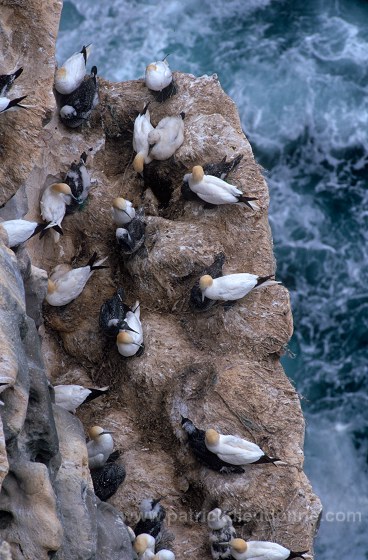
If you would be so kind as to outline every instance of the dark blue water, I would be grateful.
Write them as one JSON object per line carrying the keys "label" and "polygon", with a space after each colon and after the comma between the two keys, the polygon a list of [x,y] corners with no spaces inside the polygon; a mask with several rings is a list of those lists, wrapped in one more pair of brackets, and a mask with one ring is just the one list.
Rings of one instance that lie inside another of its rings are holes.
{"label": "dark blue water", "polygon": [[323,502],[324,513],[316,543],[316,559],[321,560],[364,560],[368,558],[368,398],[367,394],[368,376],[368,197],[367,193],[368,149],[368,2],[355,0],[227,0],[178,1],[75,0],[65,2],[58,43],[58,59],[62,61],[85,43],[94,42],[94,51],[91,58],[103,76],[115,81],[143,77],[146,64],[169,53],[171,68],[198,75],[217,73],[224,88],[237,103],[245,132],[251,142],[257,161],[265,168],[271,196],[270,216],[278,265],[278,276],[291,291],[295,330],[288,356],[283,359],[285,369],[300,393],[307,423],[306,444],[306,471]]}

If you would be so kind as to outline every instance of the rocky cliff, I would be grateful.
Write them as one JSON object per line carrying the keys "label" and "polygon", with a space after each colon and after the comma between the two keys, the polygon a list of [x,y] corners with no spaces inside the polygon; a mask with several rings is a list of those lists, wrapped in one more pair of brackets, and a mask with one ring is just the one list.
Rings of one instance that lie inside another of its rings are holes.
{"label": "rocky cliff", "polygon": [[[112,84],[100,79],[100,103],[87,126],[69,131],[59,122],[52,88],[55,65],[54,53],[61,3],[55,2],[46,7],[40,0],[1,1],[0,45],[4,56],[0,74],[22,63],[25,70],[14,92],[28,95],[32,109],[1,115],[1,218],[39,219],[39,195],[48,184],[63,178],[72,161],[85,151],[93,185],[84,210],[67,216],[63,223],[64,235],[57,244],[52,233],[31,240],[15,254],[1,242],[1,299],[0,322],[2,415],[1,452],[0,537],[9,543],[14,559],[130,559],[133,555],[123,519],[134,525],[142,497],[163,495],[177,558],[210,558],[205,513],[217,505],[234,513],[238,533],[245,538],[275,540],[294,550],[311,549],[321,506],[303,472],[304,423],[297,393],[284,374],[279,360],[293,331],[288,291],[280,285],[257,291],[229,309],[218,305],[203,313],[194,313],[189,306],[189,291],[198,277],[220,251],[226,255],[224,271],[269,274],[276,272],[268,216],[269,191],[242,131],[236,107],[222,90],[216,76],[197,78],[175,72],[178,94],[162,105],[154,101],[142,80]],[[246,466],[244,475],[223,476],[200,466],[190,453],[179,421],[183,414],[201,428],[211,427],[255,441],[270,454],[282,458],[287,465]],[[183,175],[194,165],[221,159],[243,153],[243,160],[230,179],[248,195],[258,197],[260,212],[232,206],[210,209],[197,202],[184,201],[179,193]],[[154,125],[164,116],[185,112],[185,142],[170,161],[151,164],[145,183],[133,170],[132,133],[135,116],[148,100]],[[146,348],[142,356],[124,360],[98,329],[99,306],[122,285],[131,305],[139,298]],[[112,430],[127,473],[125,481],[107,505],[95,498],[89,474],[84,430],[95,423]],[[47,273],[59,262],[82,266],[95,251],[108,258],[109,269],[96,272],[79,298],[63,308],[53,308],[44,303]],[[110,211],[112,198],[121,195],[146,209],[146,252],[123,262],[115,247]],[[54,405],[51,383],[110,384],[110,394],[79,410],[76,417]]]}

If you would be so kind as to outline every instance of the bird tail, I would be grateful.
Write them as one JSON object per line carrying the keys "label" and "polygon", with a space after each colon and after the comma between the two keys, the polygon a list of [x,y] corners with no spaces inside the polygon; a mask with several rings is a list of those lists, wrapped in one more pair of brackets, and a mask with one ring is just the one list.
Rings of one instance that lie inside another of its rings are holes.
{"label": "bird tail", "polygon": [[91,76],[96,79],[97,73],[97,66],[93,66],[91,70]]}
{"label": "bird tail", "polygon": [[102,263],[107,260],[108,257],[105,257],[96,262],[97,256],[97,252],[95,252],[89,260],[86,265],[90,267],[91,271],[106,268],[110,268],[107,266],[102,266]]}
{"label": "bird tail", "polygon": [[[50,228],[54,229],[55,231],[61,235],[63,235],[63,231],[61,227],[58,225],[52,225],[52,222],[48,222],[45,224],[40,224],[38,225],[43,225],[44,227],[39,229],[39,231],[41,231],[39,238],[40,239],[46,234],[46,230]],[[39,232],[34,231],[36,232],[32,235],[34,235]]]}
{"label": "bird tail", "polygon": [[23,68],[21,67],[15,71],[12,75],[12,81],[16,80],[22,73],[23,72]]}
{"label": "bird tail", "polygon": [[85,163],[86,163],[87,157],[88,157],[86,153],[87,152],[83,152],[80,157],[80,161],[81,160]]}
{"label": "bird tail", "polygon": [[241,202],[245,204],[250,208],[255,211],[259,210],[260,208],[256,202],[253,201],[258,200],[256,197],[252,197],[240,196],[239,198],[239,202]]}
{"label": "bird tail", "polygon": [[45,232],[46,227],[47,229],[48,223],[38,223],[33,233],[30,237],[29,239],[38,234],[39,232],[40,234],[40,239],[41,239]]}
{"label": "bird tail", "polygon": [[183,120],[184,120],[186,115],[185,112],[181,112],[180,115],[182,119]]}
{"label": "bird tail", "polygon": [[303,555],[309,552],[307,549],[306,551],[302,551],[298,552],[294,551],[290,551],[290,555],[288,556],[286,560],[290,560],[296,558],[301,558],[305,559],[305,557]]}
{"label": "bird tail", "polygon": [[28,96],[27,95],[17,98],[14,99],[9,102],[7,109],[10,109],[11,107],[15,107],[15,106],[23,108],[28,108],[23,105],[20,104],[22,100],[23,100]]}
{"label": "bird tail", "polygon": [[85,62],[86,65],[87,61],[87,60],[91,52],[92,48],[92,44],[90,44],[86,46],[83,46],[81,51],[80,51],[83,55]]}
{"label": "bird tail", "polygon": [[262,277],[259,277],[256,285],[255,288],[261,287],[264,287],[277,284],[281,284],[281,282],[275,280],[271,280],[269,279],[274,278],[274,274]]}
{"label": "bird tail", "polygon": [[88,388],[91,392],[84,401],[85,403],[95,399],[107,393],[109,389],[109,386],[104,387],[99,389],[93,388]]}

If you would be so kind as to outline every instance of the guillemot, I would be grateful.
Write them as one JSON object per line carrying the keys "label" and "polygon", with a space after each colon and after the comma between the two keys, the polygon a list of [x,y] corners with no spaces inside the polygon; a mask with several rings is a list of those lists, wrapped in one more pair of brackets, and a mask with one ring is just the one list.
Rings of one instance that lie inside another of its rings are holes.
{"label": "guillemot", "polygon": [[56,70],[54,84],[57,91],[63,95],[71,94],[73,92],[79,87],[83,80],[86,72],[86,66],[87,60],[90,54],[92,45],[90,43],[88,46],[84,46],[80,52],[75,53],[65,61],[61,67]]}

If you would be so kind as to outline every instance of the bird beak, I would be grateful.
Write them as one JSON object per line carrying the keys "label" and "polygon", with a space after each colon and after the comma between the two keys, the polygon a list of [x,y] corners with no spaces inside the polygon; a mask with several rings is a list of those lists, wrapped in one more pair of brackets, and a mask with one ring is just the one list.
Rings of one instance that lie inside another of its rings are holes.
{"label": "bird beak", "polygon": [[227,545],[225,546],[230,546],[230,542],[220,542],[216,544],[223,546]]}
{"label": "bird beak", "polygon": [[202,303],[204,301],[205,297],[204,293],[202,291]]}
{"label": "bird beak", "polygon": [[107,431],[105,430],[99,435],[112,434],[115,432],[111,431]]}
{"label": "bird beak", "polygon": [[168,56],[170,56],[170,53],[166,55],[162,60],[163,61],[165,61]]}

